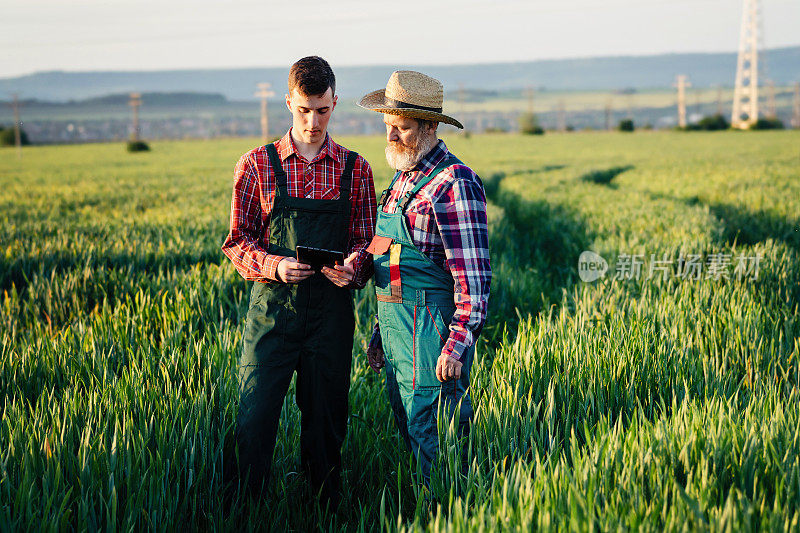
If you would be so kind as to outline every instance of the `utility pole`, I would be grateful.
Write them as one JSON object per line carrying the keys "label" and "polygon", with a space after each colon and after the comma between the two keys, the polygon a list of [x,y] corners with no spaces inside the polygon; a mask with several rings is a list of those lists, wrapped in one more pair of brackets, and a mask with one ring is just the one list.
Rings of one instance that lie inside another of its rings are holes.
{"label": "utility pole", "polygon": [[526,94],[528,105],[528,113],[532,115],[534,114],[534,89],[529,85],[526,89]]}
{"label": "utility pole", "polygon": [[266,82],[263,83],[258,83],[258,90],[255,94],[255,96],[261,98],[261,120],[262,140],[265,145],[269,142],[269,131],[267,99],[276,94],[270,90],[271,84]]}
{"label": "utility pole", "polygon": [[137,143],[140,139],[139,112],[139,107],[142,105],[141,94],[137,92],[131,92],[130,95],[129,105],[132,107],[133,117],[133,130],[131,140]]}
{"label": "utility pole", "polygon": [[17,157],[21,159],[22,157],[21,127],[20,115],[19,108],[19,102],[18,95],[15,93],[13,97],[14,129],[15,129],[15,144],[17,152]]}
{"label": "utility pole", "polygon": [[740,37],[740,45],[738,57],[731,126],[740,129],[749,129],[758,119],[759,112],[758,108],[759,58],[758,46],[759,42],[759,0],[744,0],[744,4]]}
{"label": "utility pole", "polygon": [[793,108],[793,117],[792,124],[795,129],[800,129],[800,82],[796,82],[794,87]]}
{"label": "utility pole", "polygon": [[677,76],[677,82],[672,86],[677,87],[678,93],[678,119],[679,127],[686,128],[687,124],[686,115],[686,88],[691,86],[686,75],[681,74]]}
{"label": "utility pole", "polygon": [[697,88],[692,92],[694,93],[695,105],[694,111],[696,116],[702,117],[702,93],[701,89]]}
{"label": "utility pole", "polygon": [[563,132],[567,131],[566,116],[566,111],[565,102],[563,98],[558,101],[557,112],[557,125],[558,131]]}
{"label": "utility pole", "polygon": [[[463,120],[466,122],[465,117],[465,107],[464,109],[465,101],[465,94],[464,87],[463,83],[459,83],[458,90],[458,95],[459,111]],[[467,133],[467,128],[465,124],[464,130],[463,128],[462,133]]]}
{"label": "utility pole", "polygon": [[774,81],[770,79],[766,81],[767,97],[767,110],[766,114],[767,118],[773,119],[777,118],[777,110],[775,94],[775,86]]}
{"label": "utility pole", "polygon": [[634,94],[633,92],[629,92],[626,99],[627,111],[627,115],[626,119],[633,120]]}
{"label": "utility pole", "polygon": [[612,131],[612,120],[613,116],[612,105],[612,100],[610,96],[606,101],[605,108],[605,126],[607,131]]}

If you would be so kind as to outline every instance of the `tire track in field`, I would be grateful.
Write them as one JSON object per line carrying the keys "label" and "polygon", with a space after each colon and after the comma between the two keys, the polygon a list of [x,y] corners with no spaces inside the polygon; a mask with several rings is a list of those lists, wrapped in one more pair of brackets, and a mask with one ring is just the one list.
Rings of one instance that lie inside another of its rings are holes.
{"label": "tire track in field", "polygon": [[[491,346],[497,346],[505,329],[509,335],[515,335],[520,321],[528,316],[537,314],[561,303],[563,293],[575,284],[577,277],[575,266],[581,252],[587,248],[592,239],[589,230],[577,213],[561,205],[548,203],[545,199],[528,200],[501,188],[502,181],[507,177],[507,173],[496,173],[484,182],[487,200],[502,211],[502,216],[490,226],[490,246],[493,272],[492,287],[485,337]],[[530,172],[546,172],[560,167],[547,166]]]}

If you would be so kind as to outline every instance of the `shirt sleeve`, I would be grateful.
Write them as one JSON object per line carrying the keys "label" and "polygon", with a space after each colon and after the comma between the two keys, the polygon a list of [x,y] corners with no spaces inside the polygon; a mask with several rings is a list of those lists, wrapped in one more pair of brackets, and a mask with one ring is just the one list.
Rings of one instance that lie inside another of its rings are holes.
{"label": "shirt sleeve", "polygon": [[449,334],[441,353],[459,359],[464,351],[472,345],[482,329],[486,318],[491,278],[491,274],[485,192],[479,178],[465,166],[456,166],[453,170],[454,178],[452,186],[444,190],[440,197],[433,202],[434,214],[442,240],[446,257],[445,266],[454,278],[454,295],[455,311],[449,327]]}
{"label": "shirt sleeve", "polygon": [[373,273],[373,261],[372,254],[365,252],[374,234],[376,219],[376,201],[372,171],[370,166],[366,160],[359,156],[354,171],[354,177],[357,177],[357,186],[353,188],[355,193],[351,203],[351,213],[350,236],[347,256],[358,251],[358,256],[355,260],[354,264],[355,276],[349,287],[354,288],[363,288]]}
{"label": "shirt sleeve", "polygon": [[235,167],[234,180],[231,209],[230,230],[221,249],[232,262],[237,270],[244,279],[252,281],[275,281],[277,265],[283,257],[267,253],[260,243],[269,241],[264,226],[269,219],[269,213],[262,213],[260,182],[252,152],[243,155]]}

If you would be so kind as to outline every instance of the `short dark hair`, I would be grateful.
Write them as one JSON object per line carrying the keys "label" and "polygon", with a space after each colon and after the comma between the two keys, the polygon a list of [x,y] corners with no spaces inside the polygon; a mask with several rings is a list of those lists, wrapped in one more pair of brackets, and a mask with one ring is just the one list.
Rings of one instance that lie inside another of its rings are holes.
{"label": "short dark hair", "polygon": [[335,95],[335,76],[328,62],[319,56],[307,56],[294,63],[290,69],[288,80],[288,87],[290,92],[296,88],[305,96],[323,95],[330,86],[333,95]]}

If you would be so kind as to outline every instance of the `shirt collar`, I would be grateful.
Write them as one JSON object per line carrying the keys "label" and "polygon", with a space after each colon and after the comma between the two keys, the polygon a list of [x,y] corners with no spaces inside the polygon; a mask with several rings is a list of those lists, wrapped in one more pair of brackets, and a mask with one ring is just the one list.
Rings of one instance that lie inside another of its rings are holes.
{"label": "shirt collar", "polygon": [[428,178],[438,164],[448,156],[449,152],[443,140],[439,139],[437,144],[426,154],[414,168],[414,171],[418,171]]}
{"label": "shirt collar", "polygon": [[[315,158],[311,162],[315,162],[321,160],[327,156],[333,159],[338,163],[342,163],[341,147],[333,141],[326,131],[326,137],[321,149]],[[294,155],[301,157],[297,151],[291,135],[291,127],[284,136],[279,141],[276,148],[281,161],[285,161],[289,156]]]}

